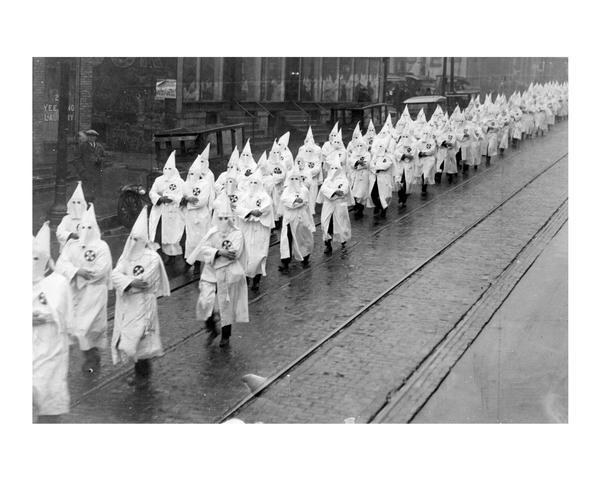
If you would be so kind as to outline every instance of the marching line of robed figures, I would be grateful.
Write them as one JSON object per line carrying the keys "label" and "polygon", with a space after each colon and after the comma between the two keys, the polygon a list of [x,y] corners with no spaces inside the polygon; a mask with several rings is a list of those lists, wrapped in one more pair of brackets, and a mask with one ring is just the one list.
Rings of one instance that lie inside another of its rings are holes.
{"label": "marching line of robed figures", "polygon": [[[201,270],[195,317],[207,324],[209,344],[221,334],[220,347],[228,347],[233,323],[249,321],[247,287],[258,291],[261,277],[265,275],[272,228],[280,228],[280,272],[286,273],[293,258],[308,268],[314,245],[315,205],[321,202],[320,220],[326,255],[332,253],[332,240],[341,243],[342,248],[351,237],[350,206],[358,219],[366,208],[374,208],[374,214],[384,217],[396,191],[400,207],[405,207],[408,195],[420,187],[423,196],[445,173],[450,183],[459,172],[489,161],[524,138],[544,134],[554,122],[568,116],[567,85],[552,82],[506,96],[474,98],[462,112],[458,105],[450,116],[438,107],[428,122],[422,109],[413,122],[406,108],[394,126],[389,116],[378,134],[371,121],[364,136],[357,125],[347,146],[336,123],[322,148],[314,142],[310,127],[295,159],[288,147],[289,132],[276,139],[271,150],[255,161],[248,141],[240,154],[236,146],[224,171],[216,180],[209,166],[209,144],[192,164],[184,182],[175,166],[175,151],[170,155],[149,193],[152,204],[150,212],[144,206],[131,231],[114,270],[109,246],[101,239],[93,204],[87,205],[80,181],[68,203],[68,212],[55,231],[61,251],[55,264],[50,257],[50,227],[47,221],[33,240],[33,401],[35,414],[47,421],[70,410],[67,380],[69,343],[77,343],[84,355],[83,374],[94,375],[100,367],[100,350],[108,348],[107,319],[108,290],[116,290],[114,324],[110,345],[113,363],[134,361],[134,375],[127,380],[135,386],[146,386],[151,372],[150,359],[163,355],[156,298],[170,295],[169,281],[159,250],[167,258],[183,254],[187,263]],[[184,250],[181,245],[184,231],[186,236]]]}

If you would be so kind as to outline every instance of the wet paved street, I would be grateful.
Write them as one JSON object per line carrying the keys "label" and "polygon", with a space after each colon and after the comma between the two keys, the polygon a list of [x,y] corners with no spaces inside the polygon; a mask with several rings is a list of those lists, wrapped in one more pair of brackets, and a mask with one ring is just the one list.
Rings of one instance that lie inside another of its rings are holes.
{"label": "wet paved street", "polygon": [[[248,393],[240,378],[248,372],[270,377],[424,261],[465,228],[567,152],[567,123],[557,125],[548,137],[530,140],[518,151],[512,151],[458,186],[436,186],[425,200],[411,195],[408,210],[398,212],[391,208],[385,221],[374,221],[369,215],[360,221],[353,220],[353,236],[345,251],[336,250],[331,258],[321,254],[320,231],[316,234],[316,249],[311,268],[304,270],[295,265],[288,277],[278,273],[278,244],[271,248],[267,275],[259,295],[250,297],[251,324],[234,327],[231,349],[224,351],[214,345],[206,348],[204,335],[192,316],[197,293],[196,283],[180,289],[159,302],[162,338],[168,354],[155,362],[151,389],[138,392],[123,381],[128,368],[110,366],[107,355],[103,356],[104,369],[96,379],[85,380],[79,372],[80,355],[73,351],[70,376],[71,396],[76,404],[65,420],[71,422],[213,422]],[[247,409],[247,421],[341,421],[346,417],[363,415],[370,405],[429,351],[444,328],[473,303],[474,293],[496,276],[566,197],[566,157],[499,213],[480,225],[477,235],[456,245],[459,263],[440,263],[432,276],[417,275],[402,292],[385,298],[395,303],[355,325],[356,339],[329,346],[316,377],[308,370],[308,382],[296,374],[272,388],[286,391],[275,400],[275,409],[267,393]],[[390,370],[388,357],[399,368]],[[300,392],[301,402],[291,393]]]}
{"label": "wet paved street", "polygon": [[525,275],[482,333],[455,366],[436,392],[414,419],[413,423],[567,423],[568,359],[568,342],[567,309],[568,291],[567,226],[564,226]]}

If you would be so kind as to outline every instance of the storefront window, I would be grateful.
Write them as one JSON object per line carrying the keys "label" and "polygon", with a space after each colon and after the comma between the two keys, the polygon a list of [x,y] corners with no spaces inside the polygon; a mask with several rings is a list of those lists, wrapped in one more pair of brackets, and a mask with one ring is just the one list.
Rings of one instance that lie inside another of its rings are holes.
{"label": "storefront window", "polygon": [[354,96],[354,100],[358,102],[369,102],[370,100],[369,94],[367,89],[368,79],[368,58],[356,58],[354,64],[355,79]]}
{"label": "storefront window", "polygon": [[340,58],[340,72],[339,101],[344,102],[352,102],[354,99],[354,84],[353,59],[351,58]]}
{"label": "storefront window", "polygon": [[200,87],[200,100],[205,101],[217,101],[222,99],[222,58],[208,57],[200,58],[200,69],[199,73]]}
{"label": "storefront window", "polygon": [[379,97],[379,73],[381,60],[373,58],[372,57],[369,61],[369,77],[367,85],[367,89],[369,94],[369,101],[374,103],[378,101]]}
{"label": "storefront window", "polygon": [[322,65],[322,93],[321,100],[325,102],[333,102],[338,101],[339,86],[338,69],[338,58],[323,58]]}
{"label": "storefront window", "polygon": [[301,81],[301,93],[300,97],[302,101],[317,101],[320,97],[320,84],[319,79],[321,78],[320,74],[321,58],[301,58],[301,72],[302,76]]}
{"label": "storefront window", "polygon": [[261,58],[257,57],[244,57],[241,61],[241,75],[239,89],[239,97],[241,101],[258,101],[260,98],[261,64]]}
{"label": "storefront window", "polygon": [[269,102],[282,102],[284,99],[284,58],[278,57],[276,58],[271,57],[263,59],[263,65],[262,100]]}
{"label": "storefront window", "polygon": [[199,93],[198,70],[199,58],[183,58],[183,76],[182,80],[183,84],[183,102],[192,102],[199,101]]}

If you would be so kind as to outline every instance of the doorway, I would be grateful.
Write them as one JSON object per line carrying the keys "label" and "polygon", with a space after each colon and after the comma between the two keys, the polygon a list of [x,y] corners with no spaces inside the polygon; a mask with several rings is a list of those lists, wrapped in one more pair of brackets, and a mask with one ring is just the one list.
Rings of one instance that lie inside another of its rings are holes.
{"label": "doorway", "polygon": [[299,100],[300,66],[300,57],[291,57],[285,59],[286,64],[285,67],[285,101],[290,102],[294,101],[295,102]]}

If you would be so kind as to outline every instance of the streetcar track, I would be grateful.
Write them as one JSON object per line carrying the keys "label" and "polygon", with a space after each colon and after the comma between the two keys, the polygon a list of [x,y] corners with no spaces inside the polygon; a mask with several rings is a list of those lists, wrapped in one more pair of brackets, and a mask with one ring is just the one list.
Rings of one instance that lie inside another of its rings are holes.
{"label": "streetcar track", "polygon": [[[525,152],[520,149],[514,152],[475,174],[471,172],[468,178],[462,180],[454,186],[435,195],[430,199],[397,217],[376,229],[372,230],[362,239],[348,245],[345,249],[347,252],[363,242],[395,224],[402,221],[460,188],[472,182],[485,179],[487,173],[493,172],[507,161]],[[345,323],[336,329],[285,368],[286,372],[305,359],[309,352],[313,352],[332,337],[337,335],[344,328],[386,296],[401,284],[399,283],[389,289],[354,315]],[[290,286],[293,281],[315,268],[337,259],[344,250],[337,250],[334,254],[326,257],[320,262],[311,263],[310,267],[302,270],[295,275],[289,277],[288,281],[255,297],[248,302],[250,306],[267,296]],[[133,366],[115,372],[99,383],[81,394],[71,402],[71,407],[77,406],[90,396],[114,382],[133,373]],[[173,351],[186,342],[207,331],[203,326],[198,329],[189,333],[164,349],[164,355]],[[504,200],[496,209],[569,154],[565,153],[551,164],[546,167],[510,197]],[[282,375],[280,371],[272,380],[267,382],[258,390],[241,401],[247,402],[280,377]],[[199,281],[199,275],[171,289],[172,293]],[[409,272],[405,278],[401,279],[401,283],[418,271],[435,257],[431,257],[422,264]],[[108,317],[108,322],[114,320],[114,306],[112,314]],[[279,239],[269,246],[269,249],[279,244]],[[222,416],[218,422],[224,421],[226,417]],[[450,244],[443,247],[444,251]],[[436,256],[442,251],[438,251]]]}
{"label": "streetcar track", "polygon": [[[365,423],[382,423],[400,402],[402,397],[393,398],[410,382],[419,369],[437,353],[440,346],[453,335],[470,312],[488,293],[493,286],[495,282],[490,282],[468,309],[430,350],[415,366],[399,385],[395,387],[385,395],[385,399],[378,409],[371,413]],[[467,351],[470,346],[476,340],[493,317],[506,301],[511,293],[517,286],[525,275],[533,266],[539,256],[543,253],[543,249],[538,252],[519,278],[492,312],[488,319],[462,352],[437,385],[411,416],[407,423],[411,423],[416,416],[440,387],[445,379],[451,372],[453,367]],[[560,211],[568,200],[567,196],[547,219],[537,231],[516,254],[513,259],[500,273],[497,278],[506,272],[519,258]],[[551,238],[554,238],[568,221],[568,216],[559,226]]]}
{"label": "streetcar track", "polygon": [[[410,278],[442,254],[455,243],[488,218],[513,198],[569,155],[565,153],[556,160],[545,167],[524,184],[519,187],[500,202],[454,236],[443,246],[431,255],[427,259],[407,273],[399,280],[354,314],[324,337],[269,378],[258,388],[253,392],[249,394],[217,418],[216,423],[222,423],[232,417],[286,375],[304,362],[318,351],[321,347],[334,338],[380,302],[392,292],[402,285]],[[422,359],[420,364],[426,360]]]}

